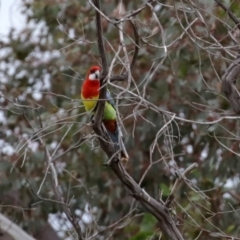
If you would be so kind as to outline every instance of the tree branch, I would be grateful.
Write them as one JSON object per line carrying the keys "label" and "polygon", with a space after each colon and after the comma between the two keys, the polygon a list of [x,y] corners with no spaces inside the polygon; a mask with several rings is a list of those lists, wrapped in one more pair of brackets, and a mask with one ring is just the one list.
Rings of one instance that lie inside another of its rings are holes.
{"label": "tree branch", "polygon": [[149,195],[142,189],[140,187],[134,180],[126,171],[122,165],[120,161],[114,160],[116,161],[111,161],[111,165],[110,166],[114,172],[120,180],[128,189],[130,191],[130,195],[131,195],[143,205],[152,215],[156,217],[160,225],[160,227],[164,234],[170,238],[171,239],[178,240],[176,239],[182,240],[183,238],[171,216],[168,210],[164,205],[153,198]]}
{"label": "tree branch", "polygon": [[124,21],[129,20],[134,16],[135,16],[141,12],[142,12],[142,10],[146,8],[148,4],[150,4],[156,1],[152,0],[148,0],[147,2],[142,4],[138,9],[134,10],[129,13],[128,13],[116,22],[116,24],[120,24],[119,23]]}
{"label": "tree branch", "polygon": [[[65,213],[68,219],[72,224],[75,230],[79,240],[82,240],[83,238],[81,228],[80,228],[78,219],[74,216],[74,213],[70,207],[64,203],[64,199],[61,194],[59,188],[57,176],[57,173],[54,164],[53,159],[49,152],[43,139],[40,132],[39,139],[39,141],[43,147],[45,152],[45,157],[46,165],[48,166],[47,169],[49,168],[51,173],[51,186],[56,198],[61,205],[64,213]],[[23,114],[24,118],[27,123],[27,124],[34,132],[34,129],[28,120],[24,113]],[[40,127],[43,128],[42,121],[40,115],[38,115]],[[41,190],[41,185],[40,188]],[[37,195],[39,198],[38,194]]]}
{"label": "tree branch", "polygon": [[101,90],[100,91],[99,99],[102,99],[102,101],[98,101],[98,103],[96,107],[96,112],[93,118],[93,129],[96,129],[97,131],[96,133],[100,136],[102,136],[101,131],[101,125],[102,119],[105,103],[106,89],[105,80],[107,76],[108,72],[108,66],[107,61],[104,44],[103,40],[101,16],[99,12],[101,11],[101,5],[99,0],[95,0],[94,2],[95,6],[98,10],[94,11],[96,12],[96,25],[97,31],[98,47],[102,63],[102,75],[100,81]]}
{"label": "tree branch", "polygon": [[[130,23],[132,27],[134,34],[134,38],[135,46],[132,60],[130,65],[130,69],[132,73],[135,63],[137,59],[139,51],[139,37],[137,28],[134,22],[130,18]],[[112,82],[117,81],[125,81],[128,77],[128,73],[126,72],[120,75],[115,75],[110,78],[111,83]]]}
{"label": "tree branch", "polygon": [[237,59],[233,61],[233,62],[227,69],[222,77],[222,89],[230,103],[231,106],[236,113],[240,113],[240,94],[237,88],[236,87],[236,80],[240,73],[240,58],[238,57]]}
{"label": "tree branch", "polygon": [[[166,207],[161,203],[154,199],[143,190],[126,171],[123,166],[119,160],[118,156],[115,152],[113,145],[109,141],[105,141],[106,137],[105,133],[101,127],[101,119],[104,109],[105,101],[99,101],[97,106],[96,113],[94,117],[93,129],[99,137],[100,146],[111,160],[109,165],[113,171],[124,185],[127,187],[130,192],[130,195],[140,202],[152,215],[156,217],[164,234],[173,240],[183,240],[183,238],[177,227],[171,215]],[[101,21],[100,17],[101,7],[98,0],[95,1],[96,13],[97,31],[98,43],[99,51],[101,55],[103,66],[103,75],[101,79],[100,99],[104,99],[106,91],[106,87],[103,83],[107,75],[106,57],[102,40],[103,36],[101,25]],[[135,62],[132,62],[133,66]]]}
{"label": "tree branch", "polygon": [[133,69],[135,65],[136,60],[137,60],[139,49],[139,37],[137,28],[135,24],[131,19],[130,21],[131,25],[133,29],[135,41],[135,47],[133,56],[130,66],[131,71],[133,71]]}
{"label": "tree branch", "polygon": [[165,203],[165,206],[169,208],[170,206],[171,208],[171,205],[174,199],[174,196],[179,187],[179,186],[185,178],[187,174],[191,172],[194,169],[198,167],[198,164],[196,163],[191,164],[182,174],[180,174],[175,182],[170,194],[167,199]]}
{"label": "tree branch", "polygon": [[[134,67],[138,55],[139,49],[139,37],[136,25],[134,23],[131,18],[132,17],[138,14],[146,7],[148,3],[152,3],[154,1],[150,0],[144,4],[142,4],[140,8],[132,12],[127,14],[122,18],[116,21],[112,21],[103,14],[100,10],[101,6],[99,2],[95,0],[93,4],[90,0],[89,2],[95,7],[96,13],[96,26],[97,30],[98,44],[100,56],[102,59],[102,68],[103,70],[102,75],[102,79],[103,81],[105,76],[106,78],[108,71],[108,67],[106,55],[104,45],[102,33],[101,15],[105,17],[106,19],[117,27],[118,24],[124,21],[129,20],[133,29],[135,41],[135,47],[133,56],[132,61],[130,65],[132,71]],[[127,79],[128,75],[126,72],[120,75],[115,75],[109,78],[111,82],[116,81],[124,81]]]}
{"label": "tree branch", "polygon": [[240,29],[240,22],[235,16],[229,8],[224,5],[221,1],[222,0],[215,0],[215,1],[217,4],[219,6],[226,12],[232,21],[236,24],[239,29]]}
{"label": "tree branch", "polygon": [[[225,72],[225,73],[222,77],[222,89],[230,103],[231,106],[236,113],[240,113],[240,94],[237,88],[236,87],[236,80],[240,73],[240,61],[239,52],[237,58],[237,59],[233,61],[233,62],[228,68]],[[220,6],[228,15],[233,22],[237,25],[238,29],[240,29],[240,22],[235,16],[229,8],[224,5],[221,1],[222,0],[215,0],[215,1],[219,7]]]}

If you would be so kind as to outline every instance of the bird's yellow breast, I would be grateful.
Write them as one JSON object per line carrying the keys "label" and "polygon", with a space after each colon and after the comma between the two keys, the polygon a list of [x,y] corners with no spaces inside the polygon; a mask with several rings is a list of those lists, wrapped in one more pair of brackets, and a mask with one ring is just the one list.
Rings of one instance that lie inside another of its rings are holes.
{"label": "bird's yellow breast", "polygon": [[84,106],[87,112],[88,111],[92,111],[95,107],[97,103],[97,101],[99,97],[99,96],[92,97],[91,99],[84,99],[81,93],[81,96]]}

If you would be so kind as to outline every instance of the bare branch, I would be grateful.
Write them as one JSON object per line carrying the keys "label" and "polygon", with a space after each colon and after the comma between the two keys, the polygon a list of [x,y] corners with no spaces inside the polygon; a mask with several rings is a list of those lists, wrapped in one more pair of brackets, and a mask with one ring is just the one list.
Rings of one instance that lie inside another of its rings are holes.
{"label": "bare branch", "polygon": [[175,182],[170,194],[167,199],[165,203],[165,206],[169,208],[170,206],[171,208],[171,205],[174,199],[174,196],[179,187],[179,186],[185,178],[187,174],[191,172],[194,169],[198,167],[198,164],[196,163],[194,163],[190,165],[184,172],[180,174]]}
{"label": "bare branch", "polygon": [[221,1],[222,0],[215,0],[215,1],[219,7],[220,6],[225,12],[226,10],[226,12],[232,21],[236,24],[239,29],[240,29],[240,22],[235,16],[229,8],[224,5]]}
{"label": "bare branch", "polygon": [[240,113],[240,94],[237,88],[236,87],[236,80],[240,73],[240,57],[233,61],[233,62],[228,68],[225,72],[225,73],[222,77],[222,89],[229,101],[233,109],[236,113]]}
{"label": "bare branch", "polygon": [[143,205],[152,215],[156,217],[159,222],[160,226],[160,227],[165,234],[167,236],[171,239],[183,239],[180,232],[179,231],[176,226],[176,224],[173,220],[172,217],[168,211],[168,209],[162,204],[154,199],[149,195],[142,189],[140,187],[126,171],[122,165],[120,161],[112,161],[110,166],[114,172],[125,186],[130,190],[130,195],[131,195]]}
{"label": "bare branch", "polygon": [[[88,238],[87,240],[93,239],[97,236],[101,234],[106,231],[111,229],[114,228],[120,229],[124,227],[128,224],[135,218],[144,215],[142,214],[137,214],[133,215],[133,212],[137,209],[134,209],[128,213],[123,217],[114,223],[110,225],[102,230],[101,230]],[[118,225],[122,222],[125,221],[126,219],[126,223],[122,223],[122,225]]]}
{"label": "bare branch", "polygon": [[119,23],[130,19],[134,16],[135,16],[140,13],[144,8],[145,10],[145,7],[149,4],[153,3],[155,1],[153,0],[148,0],[147,2],[141,5],[138,9],[134,10],[129,13],[128,13],[116,22],[116,24],[120,24]]}
{"label": "bare branch", "polygon": [[[47,170],[49,168],[51,172],[51,183],[52,189],[59,203],[61,204],[62,208],[68,219],[72,224],[73,225],[79,240],[81,240],[83,239],[82,232],[77,219],[74,215],[73,211],[72,210],[69,206],[64,203],[64,200],[59,190],[57,175],[56,169],[55,168],[54,163],[50,154],[42,137],[40,133],[39,139],[40,142],[44,148],[45,152],[45,158],[47,166]],[[32,130],[35,130],[34,129],[31,125],[26,116],[23,113],[24,118],[27,123],[27,125],[31,127]],[[39,124],[40,122],[40,127],[43,128],[42,121],[40,116],[38,113]],[[37,195],[39,198],[38,194]]]}
{"label": "bare branch", "polygon": [[83,143],[90,138],[88,137],[90,136],[84,136],[80,138],[74,145],[69,147],[68,149],[52,159],[52,162],[54,162],[58,160],[58,159],[62,157],[66,154],[74,149],[76,149],[80,147],[82,143]]}
{"label": "bare branch", "polygon": [[[126,171],[123,166],[118,157],[111,143],[104,141],[106,135],[101,127],[101,119],[103,112],[105,101],[99,101],[94,119],[93,128],[96,133],[99,137],[100,146],[105,152],[111,160],[109,165],[113,171],[124,185],[127,187],[130,192],[130,195],[140,202],[148,211],[158,219],[161,228],[165,235],[171,239],[178,240],[182,240],[183,238],[167,208],[163,204],[159,202],[154,199],[143,190]],[[101,43],[102,35],[102,29],[98,27],[102,24],[100,22],[100,14],[101,8],[100,7],[99,0],[95,0],[96,8],[100,11],[96,11],[96,19],[98,28],[97,31],[97,35],[100,40],[98,40],[99,52],[104,55],[101,58],[105,65],[106,56]],[[107,71],[107,67],[103,65],[104,69],[103,70],[104,73],[101,82],[100,99],[104,99],[106,92],[106,87],[103,83],[103,81],[106,76]]]}
{"label": "bare branch", "polygon": [[[134,22],[130,18],[130,21],[129,21],[132,27],[134,33],[134,37],[135,45],[134,51],[132,59],[130,66],[130,68],[131,72],[132,72],[135,65],[135,63],[137,59],[139,51],[139,37],[137,28]],[[115,75],[110,78],[110,80],[111,82],[116,81],[125,81],[128,77],[128,73],[124,73],[120,75]],[[122,29],[119,30],[122,31]]]}
{"label": "bare branch", "polygon": [[133,56],[130,66],[132,72],[135,65],[136,60],[137,60],[139,49],[139,37],[137,28],[135,24],[131,19],[130,22],[132,26],[134,34],[135,42],[135,47]]}

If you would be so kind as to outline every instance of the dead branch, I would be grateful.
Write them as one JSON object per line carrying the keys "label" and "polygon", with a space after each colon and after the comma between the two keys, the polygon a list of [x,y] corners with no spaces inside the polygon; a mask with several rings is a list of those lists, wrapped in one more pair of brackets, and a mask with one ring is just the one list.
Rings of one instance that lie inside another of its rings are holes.
{"label": "dead branch", "polygon": [[[238,90],[236,87],[236,82],[237,78],[240,73],[240,62],[239,55],[236,60],[231,64],[225,72],[225,73],[222,77],[222,89],[230,103],[231,106],[236,113],[240,113],[240,95]],[[219,6],[227,13],[230,18],[237,26],[240,30],[240,22],[235,16],[229,8],[224,5],[221,1],[222,0],[215,0],[218,6]]]}
{"label": "dead branch", "polygon": [[87,139],[88,141],[89,136],[87,135],[88,136],[84,136],[79,139],[73,146],[71,146],[65,151],[61,153],[57,156],[52,159],[52,162],[58,161],[57,160],[65,155],[75,149],[78,149]]}
{"label": "dead branch", "polygon": [[147,2],[141,5],[138,9],[134,10],[129,13],[128,13],[116,22],[116,24],[120,24],[118,23],[128,20],[132,19],[130,18],[134,16],[135,16],[141,12],[142,10],[146,8],[148,4],[152,4],[152,3],[156,1],[154,0],[148,0]]}
{"label": "dead branch", "polygon": [[[136,60],[138,56],[139,50],[139,37],[137,28],[134,22],[130,19],[130,22],[134,33],[134,37],[135,45],[133,56],[130,66],[130,70],[132,71],[135,65]],[[111,83],[112,82],[117,81],[125,81],[128,77],[128,73],[126,72],[120,75],[115,75],[110,78]],[[116,24],[115,26],[117,26]]]}
{"label": "dead branch", "polygon": [[[154,2],[153,0],[149,0],[147,3],[143,4],[137,9],[127,14],[120,19],[111,20],[99,10],[98,5],[95,0],[94,5],[91,0],[89,2],[95,9],[97,14],[96,15],[96,19],[98,19],[98,21],[96,21],[96,28],[102,31],[102,27],[103,26],[99,25],[101,21],[101,16],[102,16],[109,22],[114,25],[118,28],[118,24],[122,23],[124,21],[130,21],[131,25],[133,29],[135,41],[135,45],[133,57],[130,66],[131,72],[134,66],[138,55],[139,49],[139,37],[136,25],[134,23],[131,18],[139,13],[150,3]],[[106,72],[105,72],[108,68],[106,54],[104,54],[105,50],[102,36],[98,36],[98,44],[102,46],[99,49],[100,55],[102,59],[102,65],[103,70],[102,77],[106,76]],[[124,73],[119,75],[115,75],[110,77],[109,81],[113,82],[116,81],[125,81],[128,77],[128,73],[126,72]]]}
{"label": "dead branch", "polygon": [[175,182],[170,194],[167,199],[165,203],[165,206],[169,208],[170,206],[171,208],[171,205],[174,199],[174,196],[179,187],[179,186],[183,181],[188,173],[189,173],[194,169],[199,166],[198,165],[197,163],[194,163],[192,164],[181,174],[180,175]]}
{"label": "dead branch", "polygon": [[100,230],[96,233],[91,236],[87,239],[85,240],[90,240],[95,238],[99,235],[106,231],[110,230],[111,229],[121,229],[125,227],[127,225],[134,219],[138,217],[143,215],[142,213],[138,214],[134,214],[133,216],[133,212],[137,209],[133,209],[133,210],[126,214],[125,216],[118,220],[114,223],[101,230]]}
{"label": "dead branch", "polygon": [[[51,180],[50,178],[52,189],[58,202],[62,207],[63,211],[66,215],[68,219],[72,224],[75,230],[79,240],[83,240],[82,232],[78,222],[78,219],[74,216],[74,212],[72,210],[70,206],[64,203],[64,199],[61,194],[59,188],[56,170],[54,164],[52,157],[49,152],[42,137],[41,132],[39,136],[39,141],[44,148],[45,152],[45,159],[47,166],[47,170],[49,167],[51,174]],[[23,116],[29,127],[34,131],[34,129],[28,120],[25,114],[23,112]],[[40,127],[43,128],[42,121],[40,115],[38,115]],[[40,198],[45,201],[47,200],[40,197],[39,196],[39,194],[35,194],[38,198]]]}
{"label": "dead branch", "polygon": [[240,29],[240,22],[228,7],[225,6],[221,1],[222,0],[215,0],[215,1],[217,4],[219,6],[226,12],[232,21],[236,24],[239,29]]}
{"label": "dead branch", "polygon": [[[104,141],[104,139],[108,138],[101,128],[103,109],[104,111],[105,101],[99,101],[97,108],[96,113],[94,117],[93,128],[96,133],[99,137],[100,146],[105,152],[111,160],[109,164],[110,167],[120,180],[128,189],[130,191],[130,195],[140,202],[150,213],[156,217],[160,225],[161,229],[165,235],[174,240],[184,240],[167,208],[161,203],[156,200],[146,193],[134,180],[126,171],[119,159],[110,141]],[[106,57],[103,42],[103,36],[100,17],[101,7],[99,0],[95,0],[96,17],[97,27],[97,31],[98,43],[99,51],[101,55],[103,70],[103,75],[101,81],[100,99],[104,99],[106,92],[106,86],[104,82],[108,72],[108,68],[106,65]]]}
{"label": "dead branch", "polygon": [[227,69],[222,77],[222,89],[230,103],[231,106],[236,113],[240,113],[240,95],[238,90],[236,87],[236,80],[240,73],[240,58],[235,59],[233,62]]}
{"label": "dead branch", "polygon": [[130,22],[133,29],[135,41],[135,47],[133,56],[132,61],[130,65],[130,67],[131,71],[132,71],[135,65],[136,60],[137,60],[139,49],[139,37],[137,28],[135,24],[131,19]]}

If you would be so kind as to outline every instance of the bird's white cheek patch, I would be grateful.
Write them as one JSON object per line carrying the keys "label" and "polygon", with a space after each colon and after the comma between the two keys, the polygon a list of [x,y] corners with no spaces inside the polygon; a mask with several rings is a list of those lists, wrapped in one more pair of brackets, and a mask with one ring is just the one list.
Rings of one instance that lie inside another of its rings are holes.
{"label": "bird's white cheek patch", "polygon": [[96,77],[95,73],[91,73],[89,76],[89,80],[97,80]]}

